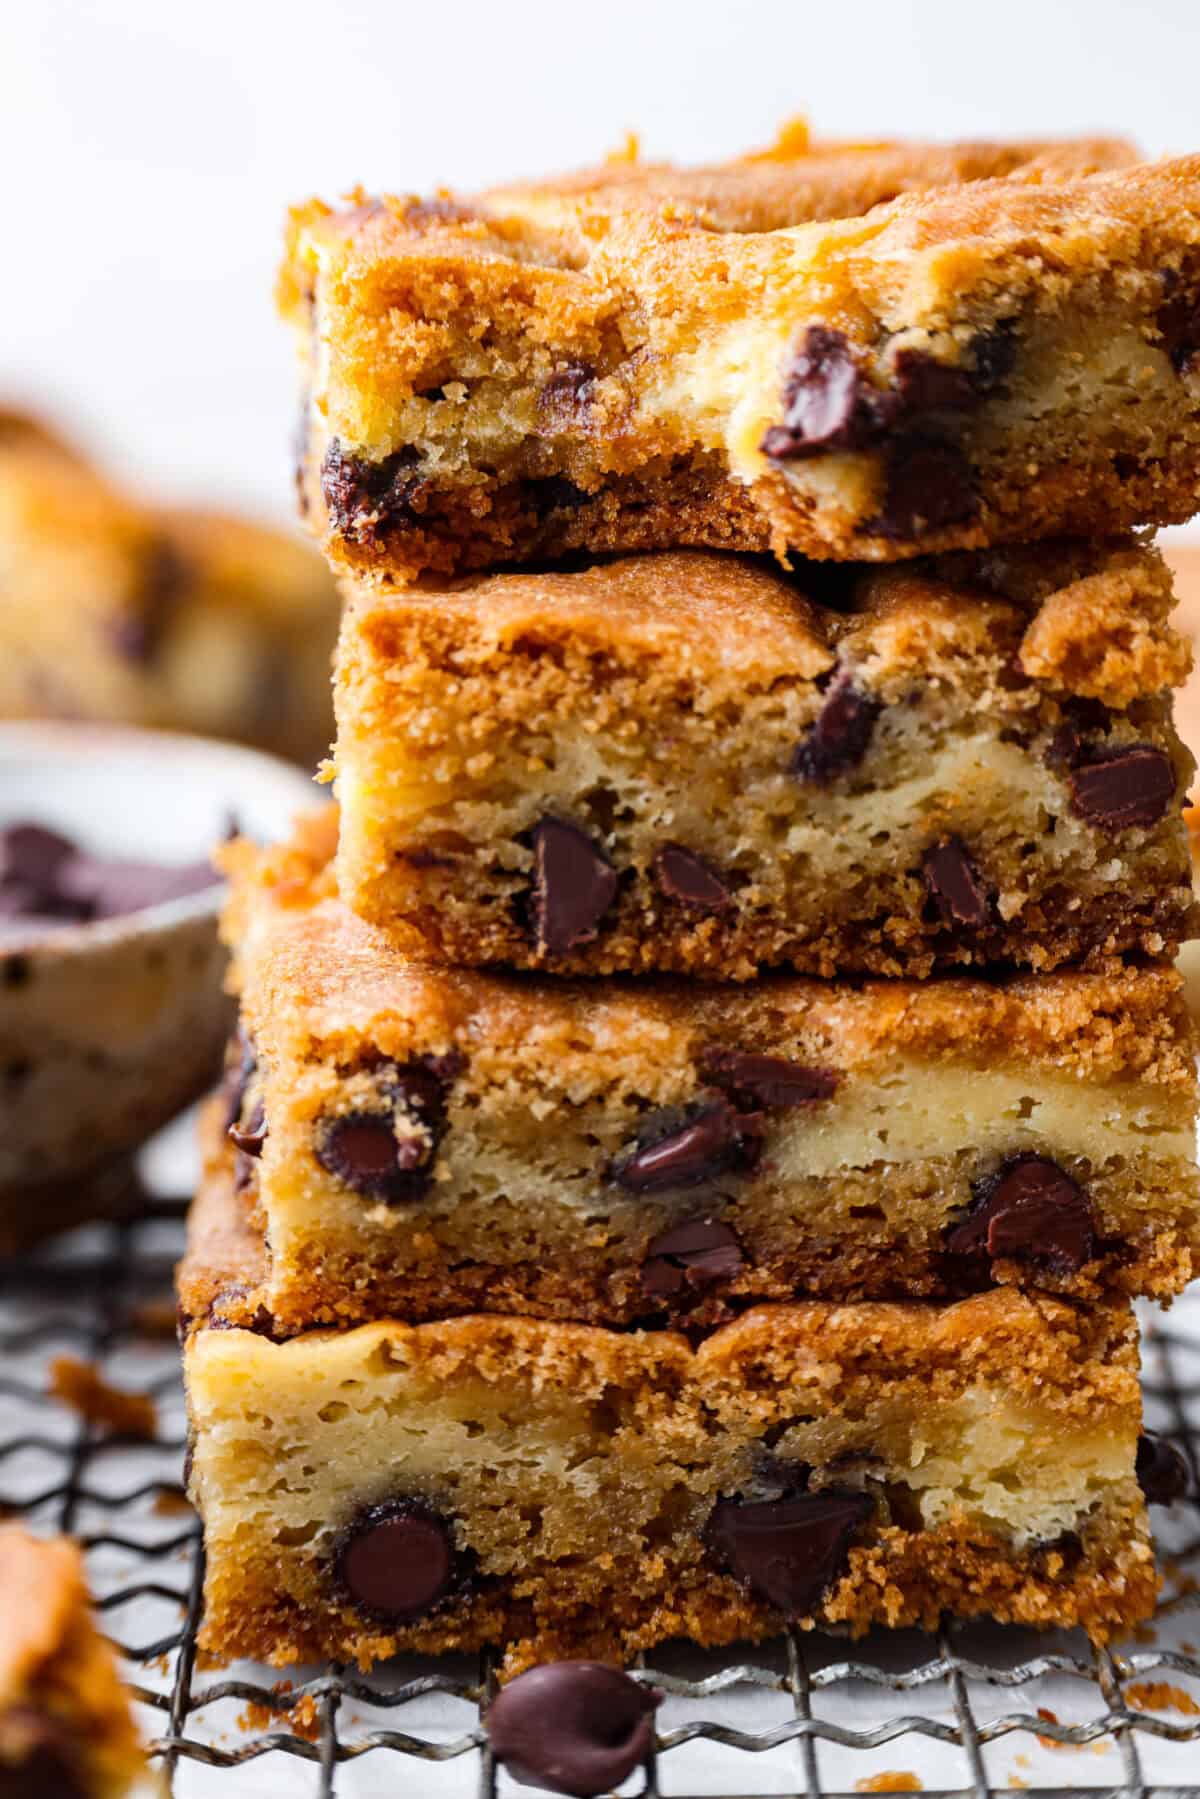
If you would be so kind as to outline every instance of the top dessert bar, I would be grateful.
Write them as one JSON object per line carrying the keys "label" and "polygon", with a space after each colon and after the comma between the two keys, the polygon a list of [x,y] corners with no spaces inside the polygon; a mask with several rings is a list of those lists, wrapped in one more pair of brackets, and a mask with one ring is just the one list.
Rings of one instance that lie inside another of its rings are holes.
{"label": "top dessert bar", "polygon": [[309,548],[277,531],[224,515],[157,509],[124,491],[38,420],[0,410],[0,717],[60,716],[164,727],[239,739],[312,766],[326,750],[331,727],[327,682],[338,608],[333,582]]}
{"label": "top dessert bar", "polygon": [[583,552],[691,546],[887,561],[931,550],[1181,520],[1196,510],[1200,471],[1200,157],[1132,167],[1121,145],[968,149],[819,147],[702,171],[626,168],[467,198],[364,197],[336,212],[316,201],[294,213],[280,296],[299,336],[309,400],[302,494],[334,562],[387,580]]}

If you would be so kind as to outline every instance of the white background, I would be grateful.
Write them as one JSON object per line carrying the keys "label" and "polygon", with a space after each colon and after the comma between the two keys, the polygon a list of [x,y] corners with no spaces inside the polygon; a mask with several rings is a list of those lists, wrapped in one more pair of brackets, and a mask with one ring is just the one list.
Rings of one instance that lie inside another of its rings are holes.
{"label": "white background", "polygon": [[540,0],[293,0],[286,5],[216,0],[0,0],[0,392],[49,407],[162,492],[290,512],[287,454],[294,396],[289,347],[272,314],[271,286],[285,204],[318,191],[332,197],[354,182],[394,191],[477,185],[599,158],[635,127],[648,155],[707,160],[767,142],[782,118],[805,111],[820,132],[847,135],[1003,135],[1115,129],[1136,135],[1153,153],[1200,148],[1200,0],[939,0],[912,6],[877,0],[594,0],[586,7]]}

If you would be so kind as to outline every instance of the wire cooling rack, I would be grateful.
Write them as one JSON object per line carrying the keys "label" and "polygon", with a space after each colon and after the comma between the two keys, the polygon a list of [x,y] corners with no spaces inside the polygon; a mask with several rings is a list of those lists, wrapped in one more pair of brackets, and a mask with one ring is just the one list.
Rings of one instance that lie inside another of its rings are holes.
{"label": "wire cooling rack", "polygon": [[[402,1661],[366,1677],[336,1666],[278,1672],[246,1665],[211,1671],[197,1666],[196,1641],[203,1573],[201,1535],[180,1489],[185,1427],[177,1354],[170,1335],[171,1270],[182,1244],[183,1203],[154,1202],[130,1222],[80,1231],[51,1251],[0,1268],[0,1509],[24,1516],[38,1531],[67,1530],[83,1543],[101,1616],[121,1651],[155,1753],[175,1795],[452,1799],[525,1793],[491,1763],[478,1721],[494,1677],[488,1661]],[[632,1671],[666,1691],[654,1758],[621,1792],[695,1799],[700,1796],[835,1795],[898,1789],[987,1797],[1016,1788],[1150,1799],[1200,1792],[1200,1512],[1191,1500],[1155,1516],[1168,1585],[1154,1626],[1113,1651],[1094,1651],[1076,1634],[1048,1637],[989,1625],[879,1634],[859,1643],[804,1633],[732,1658],[683,1649],[664,1651]],[[1187,1452],[1195,1483],[1200,1442],[1200,1293],[1166,1317],[1148,1316],[1145,1380],[1149,1423],[1170,1432]],[[50,1363],[64,1353],[91,1361],[114,1386],[151,1395],[158,1418],[152,1442],[107,1436],[50,1397]]]}

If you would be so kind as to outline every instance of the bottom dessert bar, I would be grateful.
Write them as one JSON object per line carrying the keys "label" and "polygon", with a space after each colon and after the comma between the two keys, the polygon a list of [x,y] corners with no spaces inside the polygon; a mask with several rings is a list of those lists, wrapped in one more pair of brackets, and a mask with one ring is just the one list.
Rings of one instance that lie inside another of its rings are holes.
{"label": "bottom dessert bar", "polygon": [[[1125,1305],[1082,1308],[1001,1288],[951,1305],[801,1302],[758,1306],[692,1346],[684,1336],[479,1315],[412,1327],[388,1321],[274,1342],[267,1332],[196,1325],[184,1350],[192,1435],[191,1496],[204,1518],[207,1553],[205,1650],[281,1663],[328,1658],[366,1665],[399,1651],[440,1652],[503,1645],[506,1673],[558,1656],[625,1657],[671,1637],[710,1645],[774,1635],[788,1622],[863,1631],[876,1624],[935,1626],[942,1613],[1043,1626],[1083,1626],[1099,1640],[1150,1615],[1158,1586],[1135,1462],[1140,1421],[1135,1320]],[[210,1193],[192,1227],[244,1274],[237,1214]]]}
{"label": "bottom dessert bar", "polygon": [[93,1623],[80,1550],[66,1539],[39,1540],[13,1524],[0,1529],[0,1790],[5,1799],[157,1799],[166,1789],[148,1768],[133,1722],[129,1700],[119,1680],[114,1652]]}

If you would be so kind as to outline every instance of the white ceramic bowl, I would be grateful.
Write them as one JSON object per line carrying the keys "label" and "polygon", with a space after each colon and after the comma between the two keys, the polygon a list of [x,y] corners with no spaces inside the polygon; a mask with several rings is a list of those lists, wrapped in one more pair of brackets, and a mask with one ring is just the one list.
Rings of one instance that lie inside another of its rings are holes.
{"label": "white ceramic bowl", "polygon": [[[210,888],[133,913],[92,923],[48,926],[38,921],[5,921],[0,941],[0,1253],[38,1234],[37,1201],[114,1164],[198,1095],[216,1074],[232,1007],[221,988],[226,959],[216,933],[223,888],[216,874]],[[62,832],[96,855],[183,865],[203,860],[227,833],[231,818],[245,835],[267,842],[285,834],[296,814],[321,804],[318,790],[302,771],[255,751],[222,742],[138,729],[41,722],[0,725],[0,827],[27,819]],[[21,1228],[20,1208],[27,1209],[29,1230]]]}

